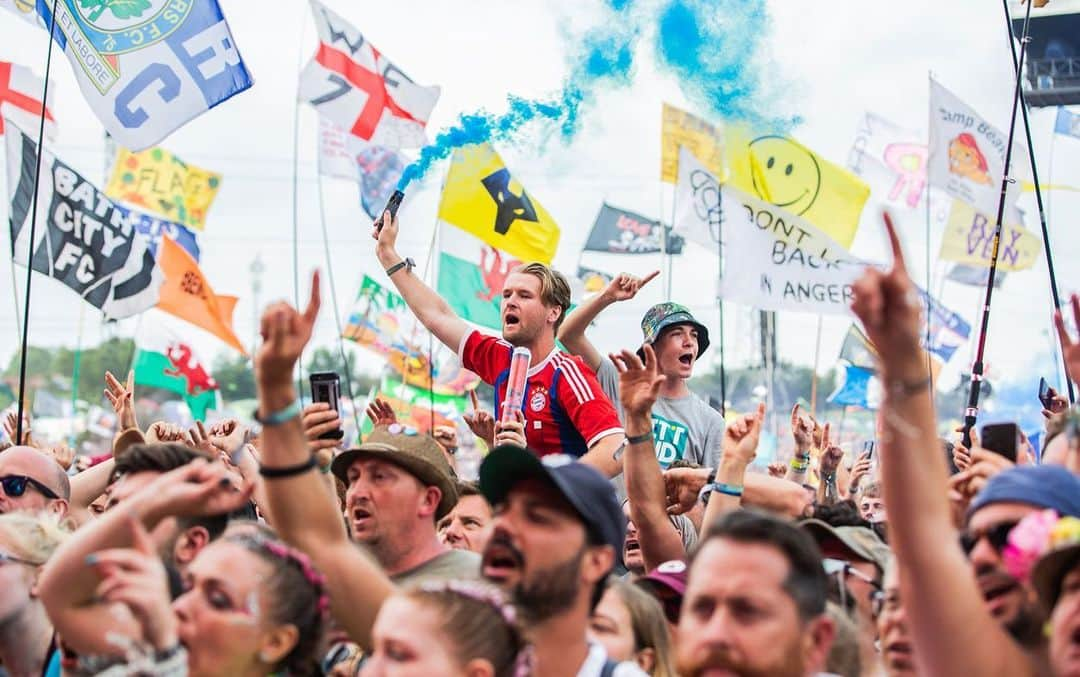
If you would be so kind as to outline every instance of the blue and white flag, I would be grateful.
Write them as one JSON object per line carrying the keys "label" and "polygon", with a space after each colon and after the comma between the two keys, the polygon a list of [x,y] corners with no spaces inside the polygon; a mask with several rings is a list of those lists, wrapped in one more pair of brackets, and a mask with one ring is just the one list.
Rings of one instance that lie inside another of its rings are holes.
{"label": "blue and white flag", "polygon": [[966,344],[970,336],[971,328],[967,321],[955,312],[945,307],[919,287],[919,292],[925,312],[929,313],[930,337],[929,344],[922,338],[923,347],[944,362],[948,362],[959,347]]}
{"label": "blue and white flag", "polygon": [[1074,137],[1080,140],[1080,115],[1073,113],[1062,107],[1058,107],[1056,120],[1054,129],[1055,133]]}
{"label": "blue and white flag", "polygon": [[[192,119],[252,85],[252,80],[216,0],[60,0],[56,6],[56,43],[65,51],[83,95],[107,131],[122,145],[136,152],[154,145]],[[35,7],[41,23],[47,23],[50,4],[38,0]]]}
{"label": "blue and white flag", "polygon": [[845,365],[841,380],[836,389],[828,398],[829,403],[841,406],[856,406],[868,409],[875,409],[879,406],[881,398],[881,386],[873,370],[849,365]]}
{"label": "blue and white flag", "polygon": [[201,251],[195,233],[187,228],[177,223],[157,218],[146,213],[116,204],[116,209],[133,225],[136,232],[147,238],[149,251],[156,257],[159,244],[163,236],[168,236],[189,253],[195,261],[199,263]]}

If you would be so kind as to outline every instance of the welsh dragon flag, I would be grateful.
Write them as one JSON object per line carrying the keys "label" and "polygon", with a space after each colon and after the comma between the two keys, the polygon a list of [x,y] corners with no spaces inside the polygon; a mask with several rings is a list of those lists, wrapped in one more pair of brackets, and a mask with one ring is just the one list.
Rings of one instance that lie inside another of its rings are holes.
{"label": "welsh dragon flag", "polygon": [[142,317],[135,340],[136,348],[134,362],[135,384],[156,387],[175,392],[183,397],[196,420],[205,421],[207,409],[216,408],[218,384],[209,374],[207,365],[196,356],[188,340],[184,338],[186,323],[175,319],[162,311],[150,310]]}
{"label": "welsh dragon flag", "polygon": [[502,325],[500,310],[502,291],[507,275],[523,263],[507,253],[494,248],[472,235],[455,228],[447,228],[443,231],[439,260],[437,289],[459,316],[468,321],[485,327],[501,330]]}

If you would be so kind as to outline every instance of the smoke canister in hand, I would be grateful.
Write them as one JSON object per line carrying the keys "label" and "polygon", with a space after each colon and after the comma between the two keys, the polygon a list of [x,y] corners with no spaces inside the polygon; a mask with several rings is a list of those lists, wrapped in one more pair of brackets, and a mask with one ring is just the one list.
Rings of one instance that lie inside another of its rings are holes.
{"label": "smoke canister in hand", "polygon": [[514,347],[508,376],[506,395],[502,406],[501,419],[505,422],[511,422],[515,420],[515,411],[521,411],[524,398],[528,371],[531,360],[531,352],[527,347]]}

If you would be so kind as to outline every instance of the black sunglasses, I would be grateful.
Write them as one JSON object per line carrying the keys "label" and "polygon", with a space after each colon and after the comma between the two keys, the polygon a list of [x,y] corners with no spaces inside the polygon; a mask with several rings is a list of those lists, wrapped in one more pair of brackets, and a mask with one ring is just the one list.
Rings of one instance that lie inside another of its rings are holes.
{"label": "black sunglasses", "polygon": [[969,555],[981,539],[985,537],[996,552],[1000,553],[1008,541],[1008,537],[1013,528],[1017,526],[1018,522],[1012,521],[999,524],[981,533],[964,532],[960,534],[960,545],[965,555]]}
{"label": "black sunglasses", "polygon": [[17,498],[23,496],[28,485],[32,486],[39,492],[50,499],[59,499],[59,497],[52,489],[40,482],[30,477],[18,475],[9,475],[0,478],[0,485],[6,495],[13,498]]}

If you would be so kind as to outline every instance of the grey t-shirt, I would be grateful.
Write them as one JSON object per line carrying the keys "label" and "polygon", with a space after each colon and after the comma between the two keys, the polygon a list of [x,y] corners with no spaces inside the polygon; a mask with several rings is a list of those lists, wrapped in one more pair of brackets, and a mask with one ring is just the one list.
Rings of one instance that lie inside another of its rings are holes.
{"label": "grey t-shirt", "polygon": [[[705,467],[715,468],[718,464],[724,429],[723,417],[692,391],[688,396],[680,398],[658,397],[652,413],[655,448],[660,467],[665,470],[674,462],[681,459],[693,462]],[[619,399],[619,374],[613,363],[607,358],[602,358],[596,375],[602,389],[616,407],[621,421],[626,418]]]}
{"label": "grey t-shirt", "polygon": [[479,577],[481,557],[476,553],[464,550],[451,549],[412,569],[390,577],[395,584],[403,586],[433,581],[474,580]]}

